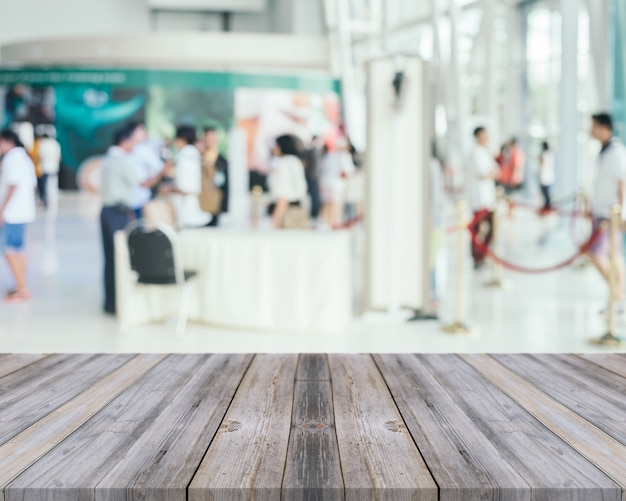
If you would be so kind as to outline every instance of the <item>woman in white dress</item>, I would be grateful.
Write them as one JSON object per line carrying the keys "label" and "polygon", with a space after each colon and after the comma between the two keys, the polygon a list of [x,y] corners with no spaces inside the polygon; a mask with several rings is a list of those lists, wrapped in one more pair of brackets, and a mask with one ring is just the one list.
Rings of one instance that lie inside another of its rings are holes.
{"label": "woman in white dress", "polygon": [[270,193],[272,198],[271,213],[274,228],[305,228],[308,224],[308,218],[302,205],[307,193],[307,187],[304,166],[300,158],[301,149],[301,141],[293,135],[284,135],[277,138],[272,152],[274,156],[272,164],[272,171],[269,178]]}

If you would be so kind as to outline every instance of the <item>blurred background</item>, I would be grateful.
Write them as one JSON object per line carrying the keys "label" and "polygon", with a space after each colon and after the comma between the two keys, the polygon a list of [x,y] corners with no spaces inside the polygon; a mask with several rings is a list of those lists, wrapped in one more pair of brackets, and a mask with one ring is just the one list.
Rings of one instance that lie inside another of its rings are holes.
{"label": "blurred background", "polygon": [[[40,204],[37,220],[27,230],[28,275],[33,298],[21,304],[0,305],[0,350],[202,350],[221,351],[575,351],[589,349],[589,339],[606,332],[607,287],[583,256],[561,269],[535,274],[576,254],[593,229],[585,216],[584,196],[593,190],[601,145],[589,135],[593,114],[604,111],[612,116],[614,135],[626,140],[626,3],[618,0],[58,0],[25,0],[0,6],[0,126],[16,130],[28,150],[44,135],[55,137],[61,152],[50,204]],[[115,133],[132,122],[145,124],[147,140],[162,162],[176,166],[178,151],[173,144],[181,124],[196,129],[199,141],[207,128],[217,132],[219,152],[227,161],[229,207],[223,207],[217,224],[191,242],[188,229],[182,232],[185,259],[200,270],[185,339],[174,338],[169,324],[152,312],[175,300],[143,294],[131,331],[122,336],[118,319],[102,315],[102,247],[99,225],[101,169]],[[458,203],[468,200],[468,166],[478,126],[489,131],[488,148],[494,160],[513,140],[525,158],[523,182],[494,208],[501,219],[492,251],[513,266],[502,266],[495,258],[475,271],[470,254],[470,233],[457,239]],[[308,188],[303,205],[311,230],[282,231],[272,228],[274,149],[276,137],[287,134],[299,139]],[[545,142],[554,157],[553,199],[564,202],[551,213],[543,212],[541,169]],[[472,334],[452,337],[441,332],[441,324],[470,323]],[[254,258],[238,253],[232,241],[249,237]],[[0,286],[11,289],[10,269],[0,267]],[[349,154],[348,166],[339,167],[341,154]],[[267,244],[280,248],[263,258]],[[485,287],[494,276],[502,287]],[[276,256],[291,248],[278,264]]]}

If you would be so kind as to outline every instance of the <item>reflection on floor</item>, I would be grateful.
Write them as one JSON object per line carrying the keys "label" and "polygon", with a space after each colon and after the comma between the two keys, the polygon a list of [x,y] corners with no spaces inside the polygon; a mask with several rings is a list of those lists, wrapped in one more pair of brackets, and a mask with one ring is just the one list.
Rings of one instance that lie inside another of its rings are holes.
{"label": "reflection on floor", "polygon": [[[603,351],[588,344],[590,338],[604,334],[606,321],[599,313],[606,300],[606,288],[592,268],[571,267],[554,273],[533,275],[503,272],[510,286],[504,290],[493,290],[483,286],[491,276],[491,270],[466,273],[467,320],[478,329],[473,335],[453,336],[442,333],[438,322],[410,323],[368,317],[356,319],[342,331],[337,333],[301,332],[245,332],[191,324],[184,339],[176,338],[171,324],[139,326],[126,335],[119,334],[116,320],[101,315],[101,256],[98,223],[98,201],[86,195],[66,195],[61,196],[58,214],[43,214],[29,231],[30,279],[34,295],[30,303],[19,305],[0,305],[0,352],[566,352]],[[575,251],[568,222],[555,219],[540,219],[532,213],[519,210],[504,232],[499,251],[517,263],[538,267],[556,263]],[[441,314],[443,322],[452,320],[454,276],[450,257],[455,239],[451,235],[444,246],[440,278],[446,274],[450,280],[444,281]],[[3,261],[0,265],[0,288],[7,289],[10,284],[8,271]]]}

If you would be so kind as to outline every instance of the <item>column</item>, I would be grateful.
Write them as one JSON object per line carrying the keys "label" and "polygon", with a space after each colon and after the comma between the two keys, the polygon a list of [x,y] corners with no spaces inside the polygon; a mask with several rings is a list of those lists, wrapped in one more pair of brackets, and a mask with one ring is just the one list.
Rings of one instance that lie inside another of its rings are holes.
{"label": "column", "polygon": [[578,67],[578,20],[580,0],[560,0],[562,23],[562,37],[561,42],[562,58],[560,94],[560,117],[561,131],[559,145],[558,181],[556,197],[566,196],[576,191],[579,187],[580,179],[578,156],[578,137],[580,122],[580,116],[578,108],[579,90]]}

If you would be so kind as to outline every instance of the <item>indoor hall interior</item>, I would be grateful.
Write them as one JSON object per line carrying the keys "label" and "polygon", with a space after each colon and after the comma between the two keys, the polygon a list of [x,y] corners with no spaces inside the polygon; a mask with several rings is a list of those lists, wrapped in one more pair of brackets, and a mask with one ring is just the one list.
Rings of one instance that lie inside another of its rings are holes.
{"label": "indoor hall interior", "polygon": [[[3,306],[0,312],[0,352],[171,352],[175,353],[196,352],[332,352],[360,353],[431,352],[467,353],[478,352],[606,352],[606,348],[592,347],[590,340],[603,334],[606,327],[606,286],[592,267],[583,263],[550,273],[535,275],[504,271],[504,289],[493,289],[486,286],[494,275],[491,267],[475,272],[471,267],[468,241],[464,248],[466,258],[464,299],[467,303],[463,314],[474,333],[451,336],[441,331],[442,325],[453,321],[455,313],[454,294],[445,293],[439,306],[441,321],[405,322],[413,313],[404,310],[400,318],[390,318],[381,313],[358,315],[362,300],[357,293],[363,279],[356,266],[353,285],[356,289],[355,318],[342,327],[330,330],[307,329],[278,331],[228,328],[191,322],[184,337],[177,336],[174,321],[133,326],[127,333],[120,332],[118,320],[101,314],[101,285],[102,263],[98,226],[99,200],[90,194],[61,194],[58,213],[43,214],[33,226],[29,238],[29,276],[33,290],[33,300],[21,305]],[[572,238],[585,237],[585,224],[574,235],[569,219],[559,220],[555,215],[545,218],[519,208],[503,233],[502,248],[508,260],[533,268],[549,267],[576,252]],[[455,290],[456,234],[447,234],[437,266],[441,291]],[[363,259],[362,226],[351,229],[355,263]],[[450,200],[446,205],[446,226],[454,226],[454,205]],[[0,267],[0,284],[10,280],[4,262]],[[626,330],[626,317],[619,316],[618,327]],[[239,278],[244,288],[246,277]]]}

